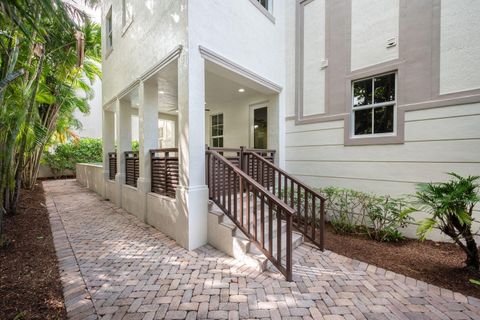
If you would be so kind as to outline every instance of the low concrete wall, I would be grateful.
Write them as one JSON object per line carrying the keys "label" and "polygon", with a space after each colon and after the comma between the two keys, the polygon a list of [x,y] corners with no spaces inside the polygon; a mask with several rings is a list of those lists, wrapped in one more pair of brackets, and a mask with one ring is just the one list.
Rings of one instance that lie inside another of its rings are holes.
{"label": "low concrete wall", "polygon": [[157,229],[174,239],[178,243],[184,247],[188,241],[187,234],[187,220],[185,214],[182,214],[183,211],[178,208],[178,200],[153,193],[148,193],[146,197],[146,223],[153,226]]}
{"label": "low concrete wall", "polygon": [[[42,164],[39,166],[38,178],[55,178],[55,176],[48,165]],[[75,175],[74,172],[70,171],[71,170],[66,170],[64,174],[60,176],[73,176]]]}
{"label": "low concrete wall", "polygon": [[113,180],[106,180],[105,185],[105,197],[108,201],[109,200],[114,203],[118,203],[117,194],[117,182]]}
{"label": "low concrete wall", "polygon": [[97,193],[103,197],[105,197],[105,183],[103,173],[103,165],[99,164],[85,164],[81,163],[76,165],[76,178],[79,183],[91,190]]}
{"label": "low concrete wall", "polygon": [[140,192],[137,188],[127,185],[122,185],[122,208],[138,218],[142,221],[145,221],[145,215],[144,217],[145,207],[144,209],[145,203],[145,195]]}

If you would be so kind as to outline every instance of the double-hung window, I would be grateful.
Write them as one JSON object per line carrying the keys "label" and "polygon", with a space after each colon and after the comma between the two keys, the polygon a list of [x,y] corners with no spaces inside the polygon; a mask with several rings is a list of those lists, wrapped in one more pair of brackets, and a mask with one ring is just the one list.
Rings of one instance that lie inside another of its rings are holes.
{"label": "double-hung window", "polygon": [[112,50],[113,46],[113,34],[112,15],[112,9],[111,7],[106,16],[106,43],[107,53]]}
{"label": "double-hung window", "polygon": [[223,114],[216,114],[211,116],[211,137],[212,147],[223,147]]}
{"label": "double-hung window", "polygon": [[352,128],[353,136],[384,136],[393,135],[396,129],[396,73],[389,73],[364,79],[354,81],[352,85]]}

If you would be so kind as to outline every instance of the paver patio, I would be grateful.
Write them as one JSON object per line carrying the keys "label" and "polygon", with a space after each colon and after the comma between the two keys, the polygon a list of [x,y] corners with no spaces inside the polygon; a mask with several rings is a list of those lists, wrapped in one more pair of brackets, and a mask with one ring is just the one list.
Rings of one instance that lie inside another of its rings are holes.
{"label": "paver patio", "polygon": [[163,234],[77,184],[74,180],[58,181],[44,182],[57,252],[59,258],[67,310],[71,319],[193,319],[197,318],[222,319],[254,318],[329,319],[480,319],[480,300],[447,290],[326,251],[323,253],[304,243],[295,251],[294,282],[286,282],[281,274],[273,269],[263,273],[257,272],[208,245],[192,252],[187,251]]}

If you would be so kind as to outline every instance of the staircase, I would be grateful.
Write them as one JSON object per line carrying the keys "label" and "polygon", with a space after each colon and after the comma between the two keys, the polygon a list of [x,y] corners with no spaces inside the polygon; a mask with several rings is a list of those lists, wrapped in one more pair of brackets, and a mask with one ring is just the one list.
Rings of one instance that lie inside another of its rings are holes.
{"label": "staircase", "polygon": [[[292,278],[292,262],[293,250],[301,244],[305,237],[323,250],[324,224],[324,199],[316,192],[276,166],[272,162],[273,157],[268,158],[269,153],[264,150],[230,149],[221,150],[217,149],[207,149],[206,168],[210,199],[208,221],[208,242],[217,248],[253,267],[263,272],[269,262],[285,275],[289,282]],[[227,156],[226,152],[234,153],[234,156]]]}

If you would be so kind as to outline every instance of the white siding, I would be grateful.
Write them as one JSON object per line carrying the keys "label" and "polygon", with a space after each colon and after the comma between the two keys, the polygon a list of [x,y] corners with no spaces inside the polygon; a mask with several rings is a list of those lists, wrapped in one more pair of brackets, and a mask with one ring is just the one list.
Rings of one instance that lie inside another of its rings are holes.
{"label": "white siding", "polygon": [[[480,175],[480,104],[473,104],[430,109],[405,113],[405,144],[395,145],[343,146],[344,133],[343,121],[337,121],[299,126],[295,126],[294,121],[287,121],[286,130],[286,170],[313,187],[337,186],[384,195],[405,196],[414,193],[417,182],[436,182],[448,179],[447,172],[455,172],[462,175]],[[416,226],[410,226],[404,232],[407,236],[414,237]],[[430,238],[436,240],[447,240],[435,232]],[[418,221],[425,216],[419,214],[415,217]],[[474,227],[478,229],[478,224]]]}
{"label": "white siding", "polygon": [[480,88],[480,1],[476,0],[458,0],[454,1],[441,1],[441,28],[440,59],[440,93],[442,94]]}

